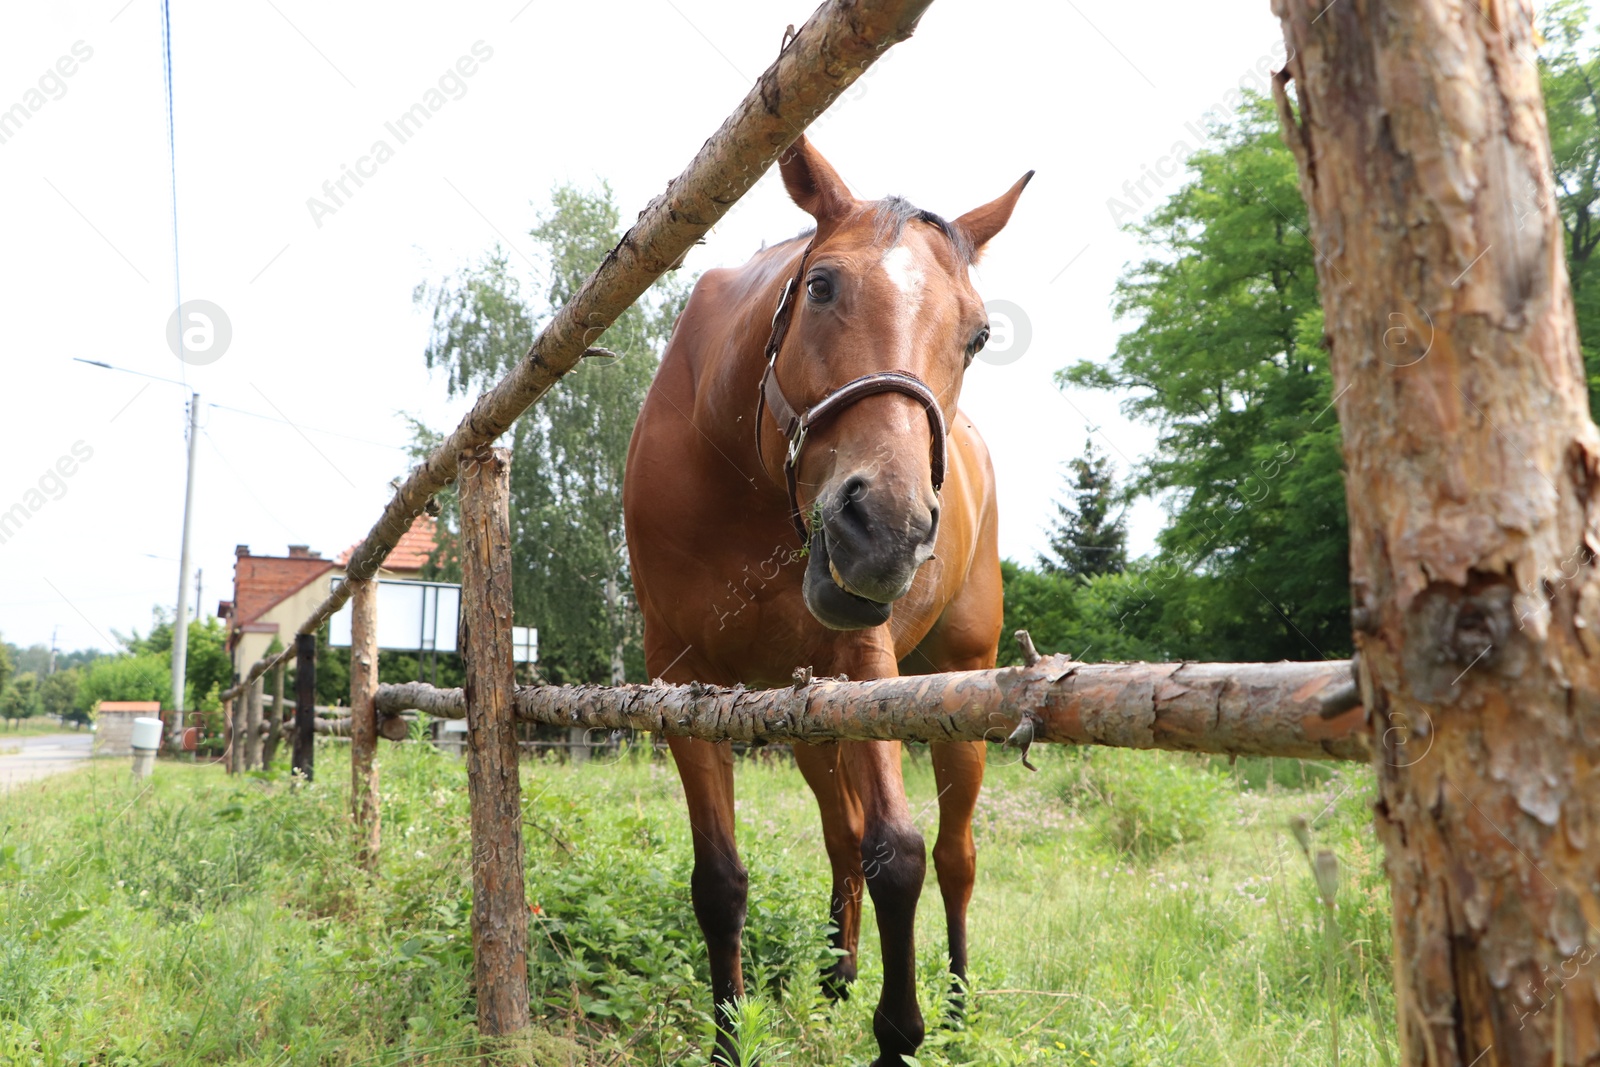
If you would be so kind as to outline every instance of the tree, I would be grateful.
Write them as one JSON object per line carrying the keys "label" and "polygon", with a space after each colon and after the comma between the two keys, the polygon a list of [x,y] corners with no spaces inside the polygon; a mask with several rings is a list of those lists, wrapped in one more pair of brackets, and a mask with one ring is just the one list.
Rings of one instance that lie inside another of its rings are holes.
{"label": "tree", "polygon": [[77,708],[90,714],[100,701],[156,701],[164,703],[171,699],[170,662],[165,655],[157,652],[138,655],[124,655],[99,658],[87,668],[79,688]]}
{"label": "tree", "polygon": [[16,674],[0,696],[0,716],[13,722],[29,718],[38,713],[38,676],[30,670]]}
{"label": "tree", "polygon": [[[185,706],[194,710],[211,711],[219,707],[219,694],[233,685],[233,663],[225,646],[226,632],[219,619],[209,616],[191,623],[187,629],[186,692]],[[136,630],[130,637],[117,636],[134,656],[158,655],[170,661],[173,627],[164,610],[158,607],[154,610],[152,628],[148,636],[140,637]]]}
{"label": "tree", "polygon": [[1600,574],[1591,545],[1599,518],[1600,432],[1593,422],[1562,245],[1573,233],[1559,204],[1538,81],[1529,75],[1536,42],[1530,4],[1499,5],[1490,24],[1473,0],[1416,0],[1323,18],[1317,6],[1279,1],[1294,97],[1278,82],[1278,112],[1309,205],[1310,239],[1329,254],[1317,262],[1347,470],[1352,600],[1362,688],[1375,742],[1378,795],[1373,807],[1392,897],[1401,1060],[1409,1067],[1513,1067],[1600,1062],[1600,1009],[1593,973],[1600,901],[1600,840],[1591,831],[1600,812],[1592,771],[1600,760],[1600,734],[1590,727],[1600,706]]}
{"label": "tree", "polygon": [[[622,523],[621,490],[627,447],[640,406],[688,288],[668,282],[624,313],[610,329],[591,342],[621,357],[589,357],[514,425],[511,435],[513,552],[516,567],[515,612],[519,624],[539,627],[542,671],[553,681],[613,682],[643,675],[641,625],[632,598]],[[548,265],[548,282],[542,294],[530,297],[505,251],[497,246],[481,262],[435,284],[418,286],[416,300],[431,311],[432,328],[425,354],[427,366],[446,372],[451,393],[469,393],[487,386],[523,357],[529,337],[577,290],[621,238],[620,217],[608,185],[593,193],[565,184],[554,189],[549,213],[530,231]],[[448,526],[436,562],[439,573],[451,575],[454,527]],[[425,448],[439,438],[415,423],[417,447]]]}
{"label": "tree", "polygon": [[15,672],[14,661],[12,657],[12,646],[0,641],[0,692],[3,692]]}
{"label": "tree", "polygon": [[79,712],[77,702],[83,673],[81,668],[67,668],[46,676],[39,682],[39,706],[46,715],[55,716],[63,721],[86,722]]}
{"label": "tree", "polygon": [[1049,536],[1050,554],[1040,556],[1040,565],[1048,573],[1087,578],[1100,574],[1123,572],[1127,564],[1125,516],[1109,517],[1115,501],[1115,487],[1108,457],[1096,451],[1090,439],[1086,438],[1084,454],[1068,462],[1073,476],[1069,484],[1076,494],[1073,506],[1057,501],[1056,506],[1058,513]]}
{"label": "tree", "polygon": [[[1317,301],[1315,251],[1305,237],[1305,208],[1297,190],[1293,158],[1283,145],[1269,101],[1252,94],[1233,119],[1214,127],[1214,146],[1189,157],[1194,177],[1146,219],[1131,226],[1153,254],[1125,271],[1116,288],[1115,310],[1133,323],[1106,364],[1081,361],[1060,373],[1061,383],[1130,393],[1123,410],[1161,430],[1158,450],[1134,473],[1130,494],[1170,494],[1171,522],[1158,537],[1159,556],[1147,577],[1148,604],[1128,622],[1174,656],[1219,659],[1319,658],[1349,651],[1346,539],[1339,440]],[[1192,625],[1197,616],[1215,625]]]}

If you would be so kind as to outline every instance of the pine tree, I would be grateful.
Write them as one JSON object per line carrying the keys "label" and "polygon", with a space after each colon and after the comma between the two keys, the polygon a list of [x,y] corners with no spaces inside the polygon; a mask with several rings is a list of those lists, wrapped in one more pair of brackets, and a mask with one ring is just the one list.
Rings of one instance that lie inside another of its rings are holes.
{"label": "pine tree", "polygon": [[1086,438],[1084,454],[1068,462],[1069,474],[1066,480],[1076,500],[1073,504],[1056,502],[1058,514],[1049,536],[1050,552],[1040,557],[1041,568],[1050,573],[1087,578],[1102,574],[1123,572],[1127,564],[1125,515],[1110,516],[1114,503],[1114,480],[1108,457],[1096,451],[1091,441]]}

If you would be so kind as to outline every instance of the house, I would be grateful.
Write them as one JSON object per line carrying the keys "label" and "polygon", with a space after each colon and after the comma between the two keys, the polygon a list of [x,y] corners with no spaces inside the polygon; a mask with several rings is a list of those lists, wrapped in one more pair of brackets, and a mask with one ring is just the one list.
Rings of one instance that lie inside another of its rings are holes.
{"label": "house", "polygon": [[[286,557],[253,555],[247,545],[236,546],[233,600],[219,602],[218,615],[228,626],[227,646],[232,654],[234,667],[241,677],[266,653],[275,637],[285,646],[291,644],[297,628],[328,595],[334,578],[344,578],[346,566],[358,543],[331,560],[303,545],[289,545]],[[379,572],[381,576],[417,580],[436,546],[437,530],[434,518],[420,514],[396,545]]]}

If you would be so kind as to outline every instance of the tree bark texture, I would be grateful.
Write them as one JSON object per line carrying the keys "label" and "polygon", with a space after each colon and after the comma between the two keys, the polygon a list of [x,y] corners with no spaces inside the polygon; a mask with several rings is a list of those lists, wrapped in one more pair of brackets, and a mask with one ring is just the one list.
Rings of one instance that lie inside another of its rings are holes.
{"label": "tree bark texture", "polygon": [[244,757],[244,766],[247,771],[261,768],[262,736],[261,729],[262,723],[263,681],[258,679],[249,687],[247,700],[244,735],[245,748]]}
{"label": "tree bark texture", "polygon": [[525,896],[519,758],[513,703],[515,686],[512,632],[512,585],[509,516],[509,449],[483,449],[462,456],[459,477],[462,589],[458,644],[466,661],[465,710],[468,728],[468,775],[473,881],[472,930],[479,1033],[490,1038],[512,1034],[530,1025],[527,967],[528,907]]}
{"label": "tree bark texture", "polygon": [[[523,721],[597,729],[632,729],[711,740],[766,741],[866,739],[1006,741],[1026,720],[1033,741],[1225,754],[1368,762],[1371,758],[1369,735],[1359,705],[1325,717],[1325,701],[1343,691],[1350,677],[1350,661],[1254,664],[1080,664],[1064,656],[1046,656],[1031,666],[848,682],[820,679],[790,689],[752,690],[695,685],[526,686],[515,689],[516,716]],[[410,683],[379,686],[378,708],[386,716],[411,708],[457,718],[464,704],[461,691]]]}
{"label": "tree bark texture", "polygon": [[1396,989],[1403,1062],[1432,1067],[1527,1067],[1600,1061],[1600,794],[1595,776],[1600,765],[1600,601],[1593,502],[1600,493],[1600,440],[1591,421],[1564,260],[1530,5],[1516,0],[1477,6],[1470,0],[1274,0],[1292,58],[1274,85],[1285,138],[1297,159],[1317,262],[1347,472],[1353,612],[1364,702],[1372,714],[1380,798],[1375,810],[1395,907]]}
{"label": "tree bark texture", "polygon": [[274,689],[271,710],[267,715],[269,727],[263,744],[262,769],[269,769],[275,757],[283,731],[283,723],[285,716],[285,701],[284,697],[286,666],[280,665],[274,673],[273,678]]}
{"label": "tree bark texture", "polygon": [[245,731],[247,715],[247,692],[240,692],[233,699],[230,706],[228,749],[228,773],[237,775],[246,769],[245,759],[246,747]]}
{"label": "tree bark texture", "polygon": [[295,727],[292,754],[291,774],[310,782],[314,776],[315,724],[315,660],[316,646],[315,637],[309,634],[299,634],[294,645],[296,653],[296,694]]}
{"label": "tree bark texture", "polygon": [[[488,445],[579,361],[584,351],[661,276],[679,265],[687,253],[763,175],[782,152],[889,47],[909,37],[932,0],[833,0],[822,5],[786,43],[779,55],[685,169],[644,210],[602,264],[541,331],[523,359],[491,390],[483,395],[453,433],[407,477],[349,561],[346,574],[352,579],[369,580],[432,496],[455,479],[458,455]],[[299,633],[313,633],[345,603],[350,591],[344,582],[300,626]],[[249,681],[287,657],[287,651],[252,668]]]}
{"label": "tree bark texture", "polygon": [[351,811],[357,839],[358,860],[366,870],[376,870],[381,840],[379,773],[375,760],[378,729],[375,701],[378,678],[378,655],[376,606],[377,588],[374,581],[351,582],[355,587],[352,598],[352,643],[350,655],[351,747]]}

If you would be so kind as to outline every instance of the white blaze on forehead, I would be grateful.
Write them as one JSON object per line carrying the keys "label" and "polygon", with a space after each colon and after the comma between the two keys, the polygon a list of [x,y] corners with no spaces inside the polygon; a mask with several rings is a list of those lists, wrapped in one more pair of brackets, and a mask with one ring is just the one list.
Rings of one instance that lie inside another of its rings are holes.
{"label": "white blaze on forehead", "polygon": [[913,250],[903,244],[893,248],[882,257],[882,266],[889,279],[904,296],[907,316],[914,316],[919,309],[922,300],[925,278],[924,273],[917,263]]}

